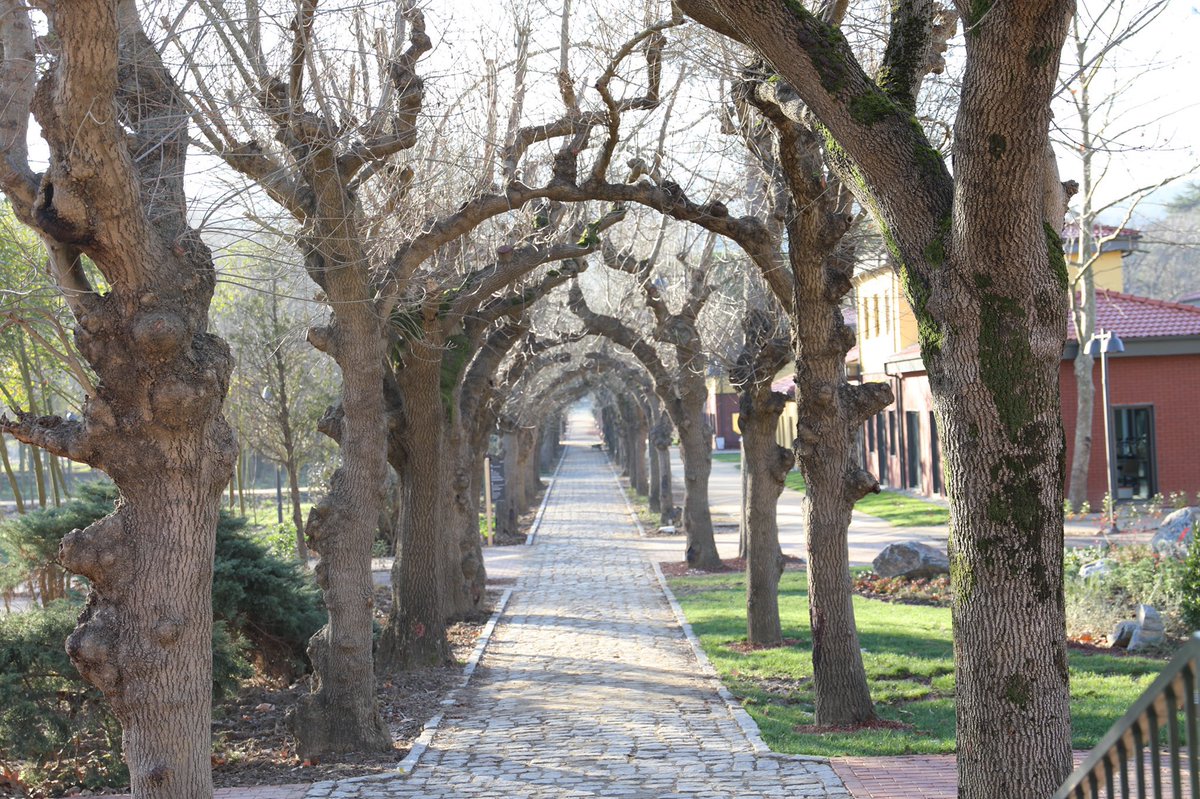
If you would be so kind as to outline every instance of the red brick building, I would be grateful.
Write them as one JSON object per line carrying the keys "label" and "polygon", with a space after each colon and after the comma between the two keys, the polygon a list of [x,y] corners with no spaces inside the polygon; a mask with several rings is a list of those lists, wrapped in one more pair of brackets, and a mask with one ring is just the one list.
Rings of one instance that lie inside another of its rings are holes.
{"label": "red brick building", "polygon": [[[1157,493],[1200,492],[1200,307],[1166,302],[1110,291],[1099,291],[1097,299],[1097,329],[1114,331],[1124,342],[1125,352],[1108,356],[1113,487],[1118,500],[1147,499]],[[864,463],[889,487],[911,489],[927,495],[943,493],[940,452],[932,411],[932,396],[918,349],[912,345],[884,359],[882,374],[865,374],[864,379],[890,381],[898,400],[867,423],[862,433]],[[1098,509],[1106,492],[1103,402],[1099,360],[1094,371],[1096,394],[1087,500]],[[1064,351],[1060,372],[1064,426],[1068,443],[1068,474],[1075,420],[1076,398],[1073,362],[1078,346],[1072,335]]]}

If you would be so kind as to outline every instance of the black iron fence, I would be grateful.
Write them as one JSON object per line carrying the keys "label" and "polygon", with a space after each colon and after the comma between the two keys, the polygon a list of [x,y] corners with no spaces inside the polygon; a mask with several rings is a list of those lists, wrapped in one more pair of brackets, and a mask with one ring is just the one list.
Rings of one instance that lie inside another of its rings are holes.
{"label": "black iron fence", "polygon": [[1197,710],[1198,673],[1200,669],[1200,633],[1195,633],[1153,683],[1113,727],[1055,795],[1053,799],[1146,798],[1200,799],[1200,727]]}

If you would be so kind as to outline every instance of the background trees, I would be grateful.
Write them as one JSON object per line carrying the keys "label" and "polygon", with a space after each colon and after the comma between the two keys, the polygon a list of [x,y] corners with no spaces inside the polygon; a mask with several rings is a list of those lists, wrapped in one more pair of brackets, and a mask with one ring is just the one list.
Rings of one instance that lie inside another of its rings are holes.
{"label": "background trees", "polygon": [[[966,29],[964,71],[953,144],[954,178],[912,115],[922,79],[937,61],[941,9],[934,3],[915,0],[894,5],[876,82],[863,70],[839,29],[847,4],[831,3],[811,10],[794,3],[686,0],[679,5],[695,19],[752,47],[771,63],[804,103],[790,115],[824,138],[834,170],[873,216],[890,248],[920,325],[922,350],[937,404],[953,507],[960,796],[1040,796],[1052,793],[1070,768],[1065,653],[1061,602],[1062,532],[1061,424],[1056,371],[1062,350],[1067,281],[1059,237],[1066,199],[1049,146],[1049,103],[1057,79],[1058,57],[1074,5],[1066,2],[1019,8],[996,4],[961,8]],[[996,621],[1016,613],[1027,621],[1019,636]],[[996,651],[1006,652],[1005,663],[1023,664],[1014,670],[995,661]],[[989,251],[986,268],[977,254]]]}
{"label": "background trees", "polygon": [[[53,4],[45,14],[54,44],[41,77],[35,77],[34,33],[28,9],[16,2],[0,4],[0,109],[0,184],[21,221],[39,232],[49,252],[49,270],[75,320],[75,344],[96,375],[78,421],[18,411],[1,424],[15,438],[106,471],[120,487],[122,500],[114,513],[66,537],[59,556],[63,566],[88,578],[94,591],[66,647],[80,673],[105,694],[122,726],[133,789],[139,796],[210,797],[211,579],[218,504],[236,452],[233,436],[220,412],[233,362],[227,345],[208,331],[208,309],[216,279],[210,252],[187,221],[183,182],[187,145],[187,111],[179,102],[178,88],[143,31],[133,2],[79,2]],[[31,168],[27,140],[32,114],[49,149],[49,165],[39,174]]]}
{"label": "background trees", "polygon": [[[1131,123],[1129,101],[1139,79],[1118,74],[1117,51],[1153,24],[1167,8],[1166,1],[1133,5],[1122,0],[1110,0],[1096,4],[1081,4],[1074,13],[1064,52],[1061,97],[1070,114],[1056,121],[1056,132],[1071,150],[1078,153],[1078,204],[1072,225],[1076,228],[1070,296],[1071,321],[1079,346],[1074,362],[1077,404],[1068,499],[1075,511],[1086,501],[1095,395],[1093,375],[1094,359],[1088,343],[1096,330],[1096,264],[1106,246],[1120,237],[1141,202],[1158,189],[1195,169],[1195,164],[1185,164],[1182,170],[1115,193],[1109,189],[1109,172],[1120,167],[1118,161],[1136,151],[1160,148],[1162,143],[1145,139],[1150,123]],[[1118,224],[1105,230],[1099,225],[1103,217],[1118,214]]]}

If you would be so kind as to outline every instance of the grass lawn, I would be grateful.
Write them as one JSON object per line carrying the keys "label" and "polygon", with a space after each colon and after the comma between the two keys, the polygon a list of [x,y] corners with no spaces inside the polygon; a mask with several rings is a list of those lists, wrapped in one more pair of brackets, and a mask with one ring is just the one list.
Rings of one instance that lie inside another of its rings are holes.
{"label": "grass lawn", "polygon": [[[670,584],[710,659],[728,686],[759,724],[766,742],[775,751],[829,756],[945,753],[954,751],[954,685],[950,611],[946,608],[898,604],[855,597],[854,602],[858,629],[871,691],[881,717],[911,725],[907,728],[814,734],[795,731],[798,725],[812,724],[810,636],[804,572],[786,572],[781,581],[779,595],[784,638],[799,639],[796,646],[742,653],[728,647],[745,639],[745,587],[743,574],[728,574],[670,579]],[[1074,747],[1090,749],[1149,684],[1165,663],[1157,659],[1070,653]]]}
{"label": "grass lawn", "polygon": [[[929,526],[945,525],[949,523],[949,509],[938,504],[897,492],[884,490],[879,494],[869,494],[857,503],[855,507],[860,512],[883,519],[898,527]],[[803,477],[798,470],[793,470],[787,475],[785,484],[787,488],[798,491],[806,490]],[[713,459],[720,462],[740,463],[740,453],[713,453]]]}

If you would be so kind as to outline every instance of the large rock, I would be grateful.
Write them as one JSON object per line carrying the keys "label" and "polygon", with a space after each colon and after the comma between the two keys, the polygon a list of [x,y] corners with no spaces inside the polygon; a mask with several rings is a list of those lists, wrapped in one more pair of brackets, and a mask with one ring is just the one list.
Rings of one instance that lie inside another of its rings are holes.
{"label": "large rock", "polygon": [[1079,576],[1085,580],[1094,577],[1101,577],[1106,576],[1111,573],[1115,562],[1111,559],[1107,558],[1104,558],[1082,565],[1079,570]]}
{"label": "large rock", "polygon": [[1127,648],[1138,629],[1138,625],[1137,621],[1127,620],[1118,623],[1110,636],[1109,645],[1115,648]]}
{"label": "large rock", "polygon": [[1138,608],[1138,615],[1137,619],[1138,627],[1132,636],[1128,646],[1128,651],[1134,651],[1145,648],[1158,646],[1163,642],[1165,635],[1164,625],[1160,614],[1154,607],[1141,603]]}
{"label": "large rock", "polygon": [[1200,517],[1200,507],[1178,509],[1163,519],[1151,541],[1151,546],[1156,553],[1174,557],[1185,557],[1192,544]]}
{"label": "large rock", "polygon": [[917,541],[906,541],[888,545],[873,561],[873,569],[881,578],[902,577],[910,579],[927,579],[949,573],[949,561],[946,553],[936,548]]}

